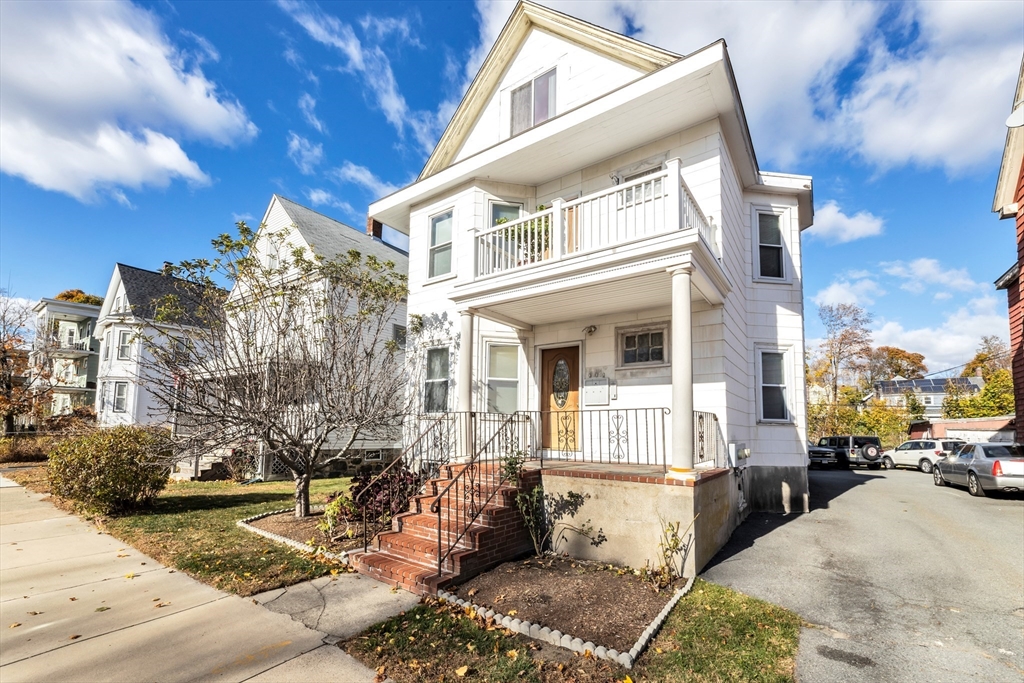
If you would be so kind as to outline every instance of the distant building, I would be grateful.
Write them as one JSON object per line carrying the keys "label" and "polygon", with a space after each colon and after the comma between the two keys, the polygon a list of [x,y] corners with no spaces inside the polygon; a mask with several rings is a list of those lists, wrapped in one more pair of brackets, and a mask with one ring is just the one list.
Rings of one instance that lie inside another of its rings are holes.
{"label": "distant building", "polygon": [[998,442],[1013,442],[1015,435],[1015,417],[1010,415],[993,417],[925,420],[916,420],[911,422],[908,432],[910,439],[935,438],[961,439],[969,443]]}
{"label": "distant building", "polygon": [[32,308],[37,316],[37,337],[30,355],[30,380],[36,390],[50,388],[50,400],[43,408],[43,417],[68,414],[75,408],[93,405],[95,400],[99,342],[94,336],[94,329],[100,310],[100,306],[44,298]]}
{"label": "distant building", "polygon": [[979,377],[931,378],[910,380],[899,378],[875,383],[873,393],[866,396],[867,400],[877,398],[892,406],[905,406],[907,393],[911,393],[924,406],[924,416],[929,419],[942,417],[942,406],[950,383],[960,386],[966,395],[972,396],[980,392],[985,382]]}

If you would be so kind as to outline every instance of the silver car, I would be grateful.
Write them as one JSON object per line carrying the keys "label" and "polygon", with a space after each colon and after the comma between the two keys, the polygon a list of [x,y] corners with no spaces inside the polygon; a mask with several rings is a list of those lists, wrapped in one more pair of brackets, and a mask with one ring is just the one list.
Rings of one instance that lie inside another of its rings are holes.
{"label": "silver car", "polygon": [[967,486],[971,496],[985,496],[987,491],[1002,491],[1015,492],[1024,491],[1024,445],[1003,443],[979,443],[977,444],[965,444],[953,453],[937,461],[932,471],[934,484],[938,486],[954,484]]}

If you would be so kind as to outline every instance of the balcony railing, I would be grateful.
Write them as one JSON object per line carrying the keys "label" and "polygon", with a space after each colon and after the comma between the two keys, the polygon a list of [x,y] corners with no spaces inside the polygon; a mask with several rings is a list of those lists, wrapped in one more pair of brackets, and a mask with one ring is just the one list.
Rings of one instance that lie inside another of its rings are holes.
{"label": "balcony railing", "polygon": [[720,258],[714,224],[704,215],[680,174],[678,160],[671,160],[666,170],[567,202],[555,200],[552,206],[516,220],[494,226],[477,234],[475,249],[476,260],[475,277],[486,277],[582,254],[590,253],[673,231],[695,231],[716,257]]}

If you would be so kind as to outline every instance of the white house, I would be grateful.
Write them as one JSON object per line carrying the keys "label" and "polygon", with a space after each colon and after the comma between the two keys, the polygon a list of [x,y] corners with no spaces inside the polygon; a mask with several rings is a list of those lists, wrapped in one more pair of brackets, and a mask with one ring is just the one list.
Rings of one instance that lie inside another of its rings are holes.
{"label": "white house", "polygon": [[92,405],[96,392],[98,342],[95,327],[100,310],[98,306],[43,297],[33,308],[37,316],[37,336],[29,360],[31,382],[38,388],[49,387],[50,399],[47,414],[52,415],[68,414],[77,407]]}
{"label": "white house", "polygon": [[[412,355],[421,359],[411,380],[422,412],[519,413],[531,426],[528,457],[542,463],[545,490],[596,479],[608,482],[581,513],[609,533],[605,550],[574,546],[572,551],[639,566],[656,551],[661,513],[686,522],[697,513],[697,569],[727,540],[744,502],[755,509],[797,511],[808,509],[801,232],[812,224],[812,183],[808,176],[762,171],[757,161],[726,45],[720,40],[681,56],[528,2],[519,2],[416,182],[370,205],[370,218],[410,235],[409,304]],[[689,513],[649,507],[682,484],[690,491]],[[592,471],[573,480],[547,475],[587,464]],[[746,467],[744,474],[724,471],[727,447]],[[702,509],[711,490],[727,507]],[[643,553],[623,548],[647,534]],[[635,491],[637,479],[659,484]]]}

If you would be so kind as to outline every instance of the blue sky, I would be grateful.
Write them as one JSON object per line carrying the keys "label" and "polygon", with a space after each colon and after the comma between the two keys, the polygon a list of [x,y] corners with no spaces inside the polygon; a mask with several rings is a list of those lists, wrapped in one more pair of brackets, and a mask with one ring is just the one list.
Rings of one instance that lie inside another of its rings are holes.
{"label": "blue sky", "polygon": [[[103,295],[114,261],[145,267],[208,254],[209,240],[241,218],[256,224],[275,191],[362,229],[368,202],[413,180],[513,7],[512,1],[343,3],[272,2],[1,3],[0,16],[0,283],[24,298],[40,298],[74,286]],[[1014,226],[990,213],[996,175],[1024,43],[1024,9],[1017,1],[884,4],[876,2],[551,2],[549,6],[685,54],[724,36],[729,47],[761,168],[814,175],[817,221],[803,239],[808,339],[820,336],[815,303],[854,301],[875,314],[875,340],[923,353],[933,371],[968,361],[983,333],[1008,337],[1005,296],[990,285],[1014,261]]]}

